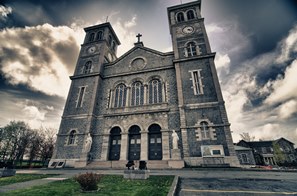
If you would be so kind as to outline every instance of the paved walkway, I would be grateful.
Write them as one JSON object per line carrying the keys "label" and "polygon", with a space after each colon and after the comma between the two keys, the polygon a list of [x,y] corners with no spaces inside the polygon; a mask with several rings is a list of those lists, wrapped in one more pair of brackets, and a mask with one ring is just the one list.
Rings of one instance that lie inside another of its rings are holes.
{"label": "paved walkway", "polygon": [[17,170],[17,174],[60,174],[60,175],[53,177],[51,177],[40,179],[16,183],[4,186],[0,186],[0,193],[3,193],[15,190],[18,190],[46,184],[55,181],[65,180],[66,179],[71,178],[78,174],[83,173],[90,172],[94,172],[104,174],[122,174],[124,170],[89,170],[69,169],[57,169],[59,170],[51,169],[23,169],[25,170],[19,169],[21,170]]}
{"label": "paved walkway", "polygon": [[[295,184],[297,177],[297,172],[269,171],[265,171],[222,169],[207,168],[205,169],[193,169],[171,170],[151,170],[150,175],[173,175],[180,176],[182,180],[179,189],[178,195],[253,195],[266,195],[269,191],[269,195],[297,195],[297,188]],[[0,194],[8,191],[26,188],[34,186],[46,184],[50,182],[70,178],[80,173],[93,172],[104,174],[123,174],[123,170],[99,169],[90,170],[82,169],[34,169],[30,170],[17,170],[18,174],[22,173],[39,174],[60,174],[60,175],[48,178],[34,180],[25,182],[17,183],[5,186],[0,186]],[[243,189],[236,185],[239,181],[242,185]],[[263,185],[264,182],[268,186],[258,186],[259,184]]]}
{"label": "paved walkway", "polygon": [[65,175],[61,175],[53,177],[46,178],[33,180],[29,181],[21,182],[8,185],[4,186],[0,186],[0,193],[4,193],[9,191],[21,189],[28,188],[35,186],[47,184],[47,183],[55,181],[64,180],[69,178],[73,176],[70,174],[63,174]]}

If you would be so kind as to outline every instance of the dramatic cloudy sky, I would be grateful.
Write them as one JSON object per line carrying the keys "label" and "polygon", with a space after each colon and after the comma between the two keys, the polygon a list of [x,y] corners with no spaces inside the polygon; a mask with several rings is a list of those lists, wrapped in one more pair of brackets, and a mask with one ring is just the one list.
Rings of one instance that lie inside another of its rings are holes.
{"label": "dramatic cloudy sky", "polygon": [[[0,126],[4,126],[11,120],[24,120],[35,128],[42,126],[58,128],[70,83],[68,76],[72,75],[82,41],[84,37],[83,27],[105,22],[108,17],[122,43],[119,49],[119,56],[131,48],[136,40],[136,33],[142,33],[145,46],[161,51],[171,51],[171,39],[168,26],[166,7],[179,4],[181,0],[155,0],[151,1],[125,0],[118,1],[114,0],[53,0],[49,1],[33,0],[2,0],[0,4]],[[275,139],[283,136],[297,144],[297,76],[297,8],[296,0],[251,0],[247,1],[229,0],[203,0],[202,5],[202,12],[213,51],[217,52],[216,63],[234,139],[238,141],[242,132],[247,132],[259,139]],[[184,4],[191,0],[183,0]]]}

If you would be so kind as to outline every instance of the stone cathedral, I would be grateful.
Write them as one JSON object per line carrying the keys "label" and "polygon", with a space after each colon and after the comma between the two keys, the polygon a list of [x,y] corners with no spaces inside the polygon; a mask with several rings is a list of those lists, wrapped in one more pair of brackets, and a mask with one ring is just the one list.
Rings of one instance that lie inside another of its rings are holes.
{"label": "stone cathedral", "polygon": [[211,50],[200,9],[202,1],[198,0],[193,2],[178,5],[167,8],[170,32],[172,40],[173,52],[163,53],[147,47],[140,41],[140,34],[138,34],[138,40],[131,49],[120,57],[116,55],[120,41],[110,23],[105,23],[85,28],[86,35],[79,54],[74,74],[70,78],[72,82],[64,110],[57,138],[56,146],[49,167],[124,168],[129,159],[137,163],[141,160],[147,161],[147,168],[180,168],[188,166],[239,166],[234,148],[228,119],[214,62],[215,54]]}

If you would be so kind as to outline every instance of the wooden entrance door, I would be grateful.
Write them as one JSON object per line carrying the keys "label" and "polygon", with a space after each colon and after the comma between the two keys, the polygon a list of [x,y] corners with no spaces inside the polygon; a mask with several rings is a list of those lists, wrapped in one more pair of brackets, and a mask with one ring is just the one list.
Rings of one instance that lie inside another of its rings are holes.
{"label": "wooden entrance door", "polygon": [[134,125],[129,130],[129,150],[128,159],[131,160],[140,160],[141,141],[140,128],[138,126]]}
{"label": "wooden entrance door", "polygon": [[118,127],[116,127],[111,130],[110,139],[110,147],[109,156],[109,160],[119,160],[120,158],[121,141],[121,133],[120,135],[121,129]]}
{"label": "wooden entrance door", "polygon": [[149,160],[162,160],[162,139],[161,128],[159,125],[155,124],[154,124],[150,126],[148,130],[149,130],[149,156]]}
{"label": "wooden entrance door", "polygon": [[162,160],[162,142],[161,133],[156,133],[152,134],[149,134],[149,160]]}

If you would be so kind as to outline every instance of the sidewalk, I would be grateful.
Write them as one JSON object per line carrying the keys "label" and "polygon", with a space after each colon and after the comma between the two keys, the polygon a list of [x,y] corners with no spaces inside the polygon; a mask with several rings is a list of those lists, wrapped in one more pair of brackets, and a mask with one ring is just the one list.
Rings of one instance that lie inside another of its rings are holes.
{"label": "sidewalk", "polygon": [[33,180],[29,181],[21,182],[8,185],[4,186],[0,186],[0,193],[4,193],[9,191],[16,190],[33,187],[34,186],[42,185],[46,184],[50,182],[62,180],[67,179],[72,177],[74,175],[68,174],[63,174],[58,176],[46,178]]}

